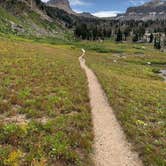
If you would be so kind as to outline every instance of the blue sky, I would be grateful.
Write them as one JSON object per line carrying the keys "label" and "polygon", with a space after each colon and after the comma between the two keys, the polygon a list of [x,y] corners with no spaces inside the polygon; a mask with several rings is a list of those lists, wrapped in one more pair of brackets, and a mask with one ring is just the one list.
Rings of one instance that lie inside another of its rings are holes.
{"label": "blue sky", "polygon": [[[140,5],[151,0],[69,0],[71,5],[72,9],[78,12],[89,12],[99,17],[103,17],[114,16],[118,13],[120,13],[125,12],[127,8],[131,6],[135,6]],[[47,1],[45,0],[44,0],[42,1]]]}

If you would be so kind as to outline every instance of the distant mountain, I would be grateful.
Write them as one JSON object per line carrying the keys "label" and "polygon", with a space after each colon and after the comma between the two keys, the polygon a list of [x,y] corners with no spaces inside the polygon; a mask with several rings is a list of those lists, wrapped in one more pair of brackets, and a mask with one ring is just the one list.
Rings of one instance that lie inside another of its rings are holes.
{"label": "distant mountain", "polygon": [[75,12],[71,9],[70,4],[68,0],[51,0],[47,2],[48,7],[49,6],[58,8],[63,10],[71,14],[75,14]]}
{"label": "distant mountain", "polygon": [[59,9],[63,10],[68,13],[71,14],[82,17],[92,18],[96,18],[94,16],[89,13],[85,12],[81,13],[77,13],[74,11],[72,9],[68,0],[49,0],[46,4],[51,7],[59,8]]}
{"label": "distant mountain", "polygon": [[125,14],[119,14],[116,18],[116,19],[121,20],[145,20],[143,21],[150,20],[155,20],[157,19],[166,20],[166,0],[151,0],[151,1],[144,4],[140,6],[134,7],[132,7],[128,8]]}

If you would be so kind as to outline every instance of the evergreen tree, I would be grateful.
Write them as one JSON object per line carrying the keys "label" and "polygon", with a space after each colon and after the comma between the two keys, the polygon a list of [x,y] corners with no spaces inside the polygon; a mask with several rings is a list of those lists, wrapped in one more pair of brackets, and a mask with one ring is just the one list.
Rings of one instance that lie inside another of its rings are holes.
{"label": "evergreen tree", "polygon": [[137,33],[135,34],[134,35],[134,36],[132,40],[134,41],[132,42],[137,42],[139,39],[139,37]]}
{"label": "evergreen tree", "polygon": [[130,33],[131,30],[128,26],[126,29],[125,27],[124,33],[125,39],[124,39],[126,42],[128,35],[129,37]]}
{"label": "evergreen tree", "polygon": [[[85,19],[81,20],[77,18],[76,20],[73,20],[72,17],[67,15],[61,11],[62,12],[55,12],[57,13],[51,12],[49,9],[49,14],[57,17],[57,14],[64,21],[65,21],[67,27],[73,28],[75,25],[75,36],[78,38],[85,40],[93,40],[109,38],[112,36],[115,36],[115,40],[118,41],[127,40],[129,36],[130,38],[131,36],[131,31],[133,35],[134,33],[133,40],[135,42],[142,39],[144,35],[147,30],[151,30],[151,32],[166,34],[166,22],[164,21],[159,21],[159,20],[143,22],[144,21],[135,21],[131,20],[127,21],[122,21],[120,22],[116,20],[97,20],[99,19],[93,20]],[[149,42],[152,43],[154,40],[154,34],[150,34],[149,38]]]}
{"label": "evergreen tree", "polygon": [[118,42],[122,41],[123,37],[123,35],[119,27],[117,34],[116,41]]}
{"label": "evergreen tree", "polygon": [[154,38],[153,34],[151,32],[149,43],[152,43]]}
{"label": "evergreen tree", "polygon": [[157,40],[155,36],[154,43],[154,48],[156,48],[156,45],[157,41],[156,43]]}
{"label": "evergreen tree", "polygon": [[144,36],[145,32],[145,28],[143,27],[140,28],[139,26],[138,33],[138,38],[140,39]]}
{"label": "evergreen tree", "polygon": [[161,49],[161,43],[160,38],[156,38],[155,36],[154,44],[154,48],[159,49]]}
{"label": "evergreen tree", "polygon": [[93,29],[93,40],[96,40],[97,38],[97,27],[96,25]]}

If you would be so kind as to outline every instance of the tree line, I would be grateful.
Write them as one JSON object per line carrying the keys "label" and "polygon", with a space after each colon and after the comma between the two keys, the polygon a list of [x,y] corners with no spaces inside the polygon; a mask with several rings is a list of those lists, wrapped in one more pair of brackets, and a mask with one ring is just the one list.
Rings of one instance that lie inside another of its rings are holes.
{"label": "tree line", "polygon": [[150,34],[148,43],[149,42],[150,43],[154,42],[154,47],[160,49],[161,47],[161,36],[159,35],[153,35],[156,34],[165,34],[166,36],[166,20],[146,21],[147,22],[139,21],[123,21],[119,22],[118,20],[98,20],[95,22],[80,22],[76,24],[74,32],[76,38],[83,40],[103,40],[107,38],[111,38],[118,42],[124,41],[131,40],[134,42],[143,41],[144,36],[147,32]]}

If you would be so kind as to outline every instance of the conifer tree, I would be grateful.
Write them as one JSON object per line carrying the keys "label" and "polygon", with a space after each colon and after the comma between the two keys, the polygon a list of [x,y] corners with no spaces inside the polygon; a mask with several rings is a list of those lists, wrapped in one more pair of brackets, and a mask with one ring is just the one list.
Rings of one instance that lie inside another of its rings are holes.
{"label": "conifer tree", "polygon": [[117,34],[116,40],[117,42],[122,41],[123,37],[123,35],[119,27]]}
{"label": "conifer tree", "polygon": [[153,34],[151,32],[149,43],[152,43],[154,38]]}

